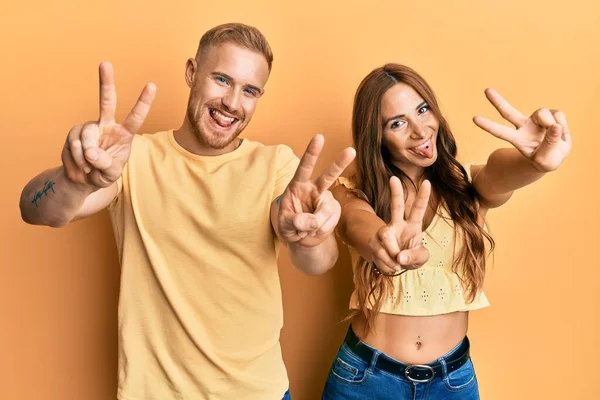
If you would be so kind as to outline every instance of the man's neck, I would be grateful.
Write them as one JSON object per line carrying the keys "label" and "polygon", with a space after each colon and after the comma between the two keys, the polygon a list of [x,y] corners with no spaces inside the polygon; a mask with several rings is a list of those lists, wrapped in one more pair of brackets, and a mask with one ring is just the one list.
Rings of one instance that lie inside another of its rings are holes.
{"label": "man's neck", "polygon": [[238,137],[225,147],[221,149],[215,149],[204,144],[192,131],[189,126],[187,119],[180,128],[174,131],[174,138],[179,145],[189,152],[201,156],[219,156],[236,150],[242,144],[242,139]]}

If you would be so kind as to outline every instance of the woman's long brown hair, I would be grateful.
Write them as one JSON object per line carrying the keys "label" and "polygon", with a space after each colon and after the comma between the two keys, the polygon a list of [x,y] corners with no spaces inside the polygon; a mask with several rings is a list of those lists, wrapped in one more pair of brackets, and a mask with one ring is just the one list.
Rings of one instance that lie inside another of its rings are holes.
{"label": "woman's long brown hair", "polygon": [[[486,267],[486,254],[485,239],[489,241],[491,251],[494,247],[494,241],[478,223],[477,194],[464,168],[456,159],[457,149],[454,137],[447,122],[442,115],[435,95],[430,87],[420,75],[410,68],[399,64],[388,64],[372,71],[361,83],[355,96],[352,121],[353,144],[357,151],[355,180],[357,185],[356,192],[368,202],[383,221],[390,223],[390,176],[399,176],[406,192],[406,183],[410,182],[416,189],[416,183],[394,165],[383,143],[383,128],[381,106],[383,95],[398,82],[409,85],[424,99],[439,122],[439,128],[436,142],[438,157],[434,164],[425,170],[425,176],[432,184],[432,196],[440,206],[445,207],[454,223],[456,241],[463,241],[459,252],[455,255],[452,268],[455,272],[461,266],[464,291],[468,301],[473,301],[478,291],[482,288]],[[367,320],[367,329],[371,329],[374,320],[391,288],[391,278],[375,272],[374,265],[361,257],[358,261],[357,292],[360,309],[353,313],[363,312]]]}

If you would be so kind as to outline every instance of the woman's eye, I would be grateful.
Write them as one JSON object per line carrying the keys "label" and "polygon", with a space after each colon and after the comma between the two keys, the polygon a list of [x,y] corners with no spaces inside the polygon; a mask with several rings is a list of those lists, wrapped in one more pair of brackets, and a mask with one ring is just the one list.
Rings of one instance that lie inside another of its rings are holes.
{"label": "woman's eye", "polygon": [[402,121],[395,121],[391,123],[390,127],[391,129],[395,129],[398,128],[404,124],[404,122]]}

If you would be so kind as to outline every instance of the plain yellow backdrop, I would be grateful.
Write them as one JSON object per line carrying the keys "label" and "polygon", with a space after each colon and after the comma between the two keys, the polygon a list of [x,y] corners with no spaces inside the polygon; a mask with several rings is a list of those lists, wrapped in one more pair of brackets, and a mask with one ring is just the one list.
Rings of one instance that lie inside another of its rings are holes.
{"label": "plain yellow backdrop", "polygon": [[[300,155],[312,135],[322,132],[327,138],[320,169],[350,142],[350,118],[354,90],[371,69],[391,61],[411,65],[431,83],[457,138],[460,161],[485,161],[490,151],[505,144],[478,129],[470,119],[477,114],[501,120],[482,93],[486,87],[493,87],[527,115],[540,107],[559,108],[566,113],[575,144],[572,153],[561,169],[517,193],[507,205],[488,214],[497,249],[485,287],[493,307],[472,313],[470,332],[472,351],[483,399],[600,399],[597,363],[600,357],[599,184],[597,161],[600,73],[600,4],[596,1],[490,1],[314,1],[289,2],[241,1],[81,1],[67,0],[18,2],[3,0],[0,9],[0,87],[1,183],[0,210],[0,400],[115,399],[117,311],[119,266],[106,212],[59,230],[28,226],[20,220],[18,202],[21,189],[34,174],[60,163],[60,150],[70,126],[97,118],[97,65],[107,59],[115,66],[120,118],[126,115],[146,81],[154,81],[159,93],[142,131],[149,132],[180,126],[189,94],[183,78],[186,58],[194,55],[199,38],[210,26],[237,20],[259,27],[270,41],[275,55],[274,70],[254,119],[243,136],[267,143],[287,143]],[[294,400],[318,400],[330,364],[347,326],[342,323],[352,285],[346,251],[333,271],[321,277],[307,277],[294,270],[285,256],[280,260],[285,313],[282,343]]]}

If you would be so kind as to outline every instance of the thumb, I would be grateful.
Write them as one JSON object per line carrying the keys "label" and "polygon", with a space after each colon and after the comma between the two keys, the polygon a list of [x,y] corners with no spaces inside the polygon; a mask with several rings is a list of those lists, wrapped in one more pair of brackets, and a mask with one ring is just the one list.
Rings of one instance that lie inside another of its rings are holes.
{"label": "thumb", "polygon": [[310,213],[301,213],[294,216],[293,223],[294,228],[298,231],[303,232],[309,232],[315,230],[319,228],[319,223],[316,216]]}
{"label": "thumb", "polygon": [[96,148],[87,149],[84,153],[86,159],[92,166],[94,168],[104,172],[109,172],[110,169],[114,169],[115,165],[113,165],[113,157],[105,151],[101,149],[96,147]]}
{"label": "thumb", "polygon": [[421,245],[415,248],[407,249],[403,250],[398,254],[397,259],[400,265],[407,269],[415,269],[420,267],[424,264],[429,260],[430,256],[429,251],[423,246]]}
{"label": "thumb", "polygon": [[562,137],[563,133],[563,128],[562,126],[558,124],[553,124],[547,131],[544,138],[544,144],[548,146],[548,147],[552,147],[559,143]]}

